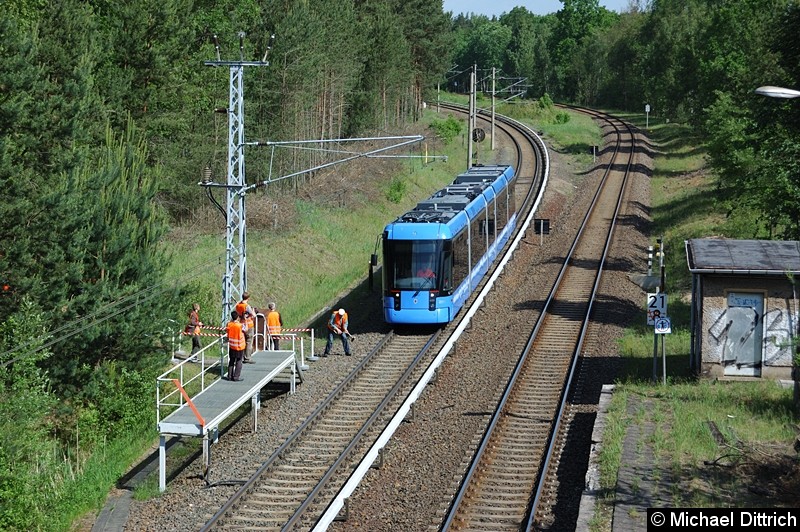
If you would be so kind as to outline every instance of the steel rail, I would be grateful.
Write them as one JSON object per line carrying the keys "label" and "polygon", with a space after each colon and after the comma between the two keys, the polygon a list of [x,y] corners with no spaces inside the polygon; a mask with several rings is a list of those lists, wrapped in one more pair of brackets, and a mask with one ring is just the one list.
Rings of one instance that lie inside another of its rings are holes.
{"label": "steel rail", "polygon": [[[232,496],[206,524],[201,530],[209,530],[223,521],[225,516],[233,509],[241,505],[243,501],[255,488],[262,476],[273,467],[280,457],[288,453],[291,447],[322,415],[333,401],[355,380],[372,357],[390,341],[391,332],[353,371],[303,423],[270,457],[246,483]],[[308,510],[316,496],[322,491],[324,483],[331,480],[357,444],[357,438],[368,433],[368,428],[380,415],[380,409],[376,409],[345,450],[340,453],[335,463],[329,467],[322,479],[285,523],[282,529],[289,529],[300,521],[302,514]],[[532,180],[524,203],[532,204],[528,219],[523,226],[518,228],[517,237],[514,241],[514,247],[518,244],[529,224],[532,216],[537,208],[547,181],[549,160],[545,151],[541,155],[541,150],[545,150],[543,141],[531,130],[525,126],[524,132],[528,139],[540,147],[537,158],[541,157],[545,163],[537,159],[537,165],[545,169],[541,173],[541,179],[537,187],[536,178]],[[511,255],[510,250],[499,265],[495,266],[490,282],[484,279],[484,287],[469,313],[457,325],[463,330],[478,307]],[[415,370],[410,366],[406,371],[403,378],[394,385],[392,393],[402,388],[402,381]],[[426,384],[435,370],[434,361],[422,376]],[[442,358],[451,350],[455,340],[452,339],[441,353]],[[382,409],[391,402],[389,393],[382,403]],[[418,381],[415,389],[417,394],[425,386]],[[522,156],[520,146],[517,142],[517,157],[519,162]],[[415,360],[421,360],[424,355],[421,351]],[[426,347],[435,341],[431,337]],[[331,520],[337,515],[337,509],[332,515]],[[514,124],[510,127],[519,128],[519,124]],[[329,503],[328,508],[333,508]]]}
{"label": "steel rail", "polygon": [[[559,431],[563,414],[566,408],[567,397],[573,381],[577,364],[584,342],[596,295],[599,289],[603,270],[613,238],[619,213],[633,162],[633,156],[635,145],[635,137],[629,124],[619,121],[626,128],[631,139],[631,154],[626,165],[624,179],[614,212],[612,224],[603,251],[600,261],[600,267],[591,294],[586,314],[586,319],[583,324],[574,354],[567,382],[563,390],[555,426],[553,428],[539,481],[528,511],[528,517],[525,527],[526,531],[533,530],[536,514],[554,450],[557,435]],[[581,109],[581,111],[606,120],[619,133],[619,128],[609,119],[609,115],[591,112],[587,109]],[[621,142],[618,136],[618,142],[606,172],[610,171],[619,152]]]}
{"label": "steel rail", "polygon": [[[472,318],[481,306],[485,298],[504,269],[532,222],[546,186],[549,175],[549,156],[544,143],[541,138],[526,125],[499,114],[501,121],[524,135],[536,147],[535,152],[542,159],[537,161],[537,167],[541,169],[541,182],[537,188],[534,179],[526,197],[528,212],[525,222],[518,228],[516,236],[506,249],[504,255],[447,341],[406,399],[389,422],[384,430],[353,471],[351,475],[314,525],[313,532],[320,532],[326,530],[339,514],[346,501],[358,486],[378,456],[380,451],[389,441],[416,401],[433,378],[435,372],[452,350],[456,342],[464,331],[470,324]],[[443,108],[464,112],[463,108],[455,105],[441,104]],[[517,142],[518,168],[521,160],[521,148]]]}
{"label": "steel rail", "polygon": [[[528,357],[550,310],[577,248],[603,188],[611,169],[610,164],[603,177],[580,229],[569,251],[539,318],[516,365],[501,399],[483,436],[476,452],[462,481],[456,496],[452,501],[441,528],[446,530],[453,526],[462,503],[481,463],[481,457],[484,456],[501,419],[508,413],[508,405],[517,383],[528,361]],[[591,311],[591,304],[599,284],[602,265],[596,275],[577,342],[578,347],[574,350],[566,383],[561,386],[559,406],[554,417],[556,421],[551,426],[547,439],[547,449],[545,453],[544,466],[539,469],[539,474],[535,484],[537,494],[534,501],[538,501],[543,475],[552,454],[559,423],[577,361],[576,353],[582,344]],[[612,223],[609,229],[600,262],[605,261],[612,237],[614,224]],[[625,188],[623,182],[617,201],[613,218],[616,218]],[[529,515],[534,515],[535,503],[529,509]],[[619,141],[615,150],[615,156],[619,149]]]}
{"label": "steel rail", "polygon": [[437,330],[423,347],[389,392],[357,433],[324,475],[292,516],[287,521],[282,530],[287,531],[298,522],[303,514],[330,479],[341,464],[348,458],[358,443],[359,444],[366,433],[395,397],[400,389],[437,339],[442,330]]}
{"label": "steel rail", "polygon": [[272,454],[242,486],[239,490],[229,498],[201,529],[201,532],[206,532],[212,529],[222,517],[226,514],[249,492],[259,479],[297,439],[307,428],[317,421],[322,414],[330,405],[355,378],[369,362],[391,339],[394,335],[394,331],[389,331],[376,346],[306,419]]}

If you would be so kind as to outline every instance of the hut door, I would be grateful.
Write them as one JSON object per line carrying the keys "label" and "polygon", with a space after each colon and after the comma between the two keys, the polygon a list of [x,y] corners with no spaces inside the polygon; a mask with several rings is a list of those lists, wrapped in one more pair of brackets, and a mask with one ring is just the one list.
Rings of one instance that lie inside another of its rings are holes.
{"label": "hut door", "polygon": [[729,326],[723,353],[724,374],[736,376],[761,376],[763,327],[763,294],[753,293],[728,293],[728,305],[727,314]]}

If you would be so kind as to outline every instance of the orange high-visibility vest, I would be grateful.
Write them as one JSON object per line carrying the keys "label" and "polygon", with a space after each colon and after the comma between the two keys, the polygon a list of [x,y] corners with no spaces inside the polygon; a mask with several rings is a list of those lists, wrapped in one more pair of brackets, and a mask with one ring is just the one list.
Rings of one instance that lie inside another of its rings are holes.
{"label": "orange high-visibility vest", "polygon": [[230,350],[239,351],[246,349],[246,344],[242,328],[242,323],[236,321],[232,321],[227,324],[227,335]]}
{"label": "orange high-visibility vest", "polygon": [[281,332],[281,320],[280,315],[277,311],[273,310],[268,313],[266,318],[269,334],[274,335],[279,335]]}
{"label": "orange high-visibility vest", "polygon": [[235,310],[236,310],[240,317],[244,317],[244,313],[247,309],[248,303],[243,300],[242,300],[235,306]]}
{"label": "orange high-visibility vest", "polygon": [[340,315],[338,311],[333,313],[332,317],[328,324],[328,328],[332,330],[335,325],[340,331],[344,331],[344,324],[348,322],[348,314]]}
{"label": "orange high-visibility vest", "polygon": [[190,334],[199,335],[201,331],[199,315],[197,311],[191,310],[189,317],[189,323],[186,327],[184,332]]}
{"label": "orange high-visibility vest", "polygon": [[255,324],[254,319],[252,315],[248,315],[244,320],[244,325],[246,325],[248,331],[246,336],[246,340],[253,338],[255,334],[255,330],[254,328]]}

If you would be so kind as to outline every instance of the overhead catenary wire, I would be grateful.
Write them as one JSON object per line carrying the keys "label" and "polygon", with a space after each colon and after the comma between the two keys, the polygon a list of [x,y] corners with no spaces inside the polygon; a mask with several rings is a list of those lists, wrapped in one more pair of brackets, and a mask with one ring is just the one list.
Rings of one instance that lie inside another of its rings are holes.
{"label": "overhead catenary wire", "polygon": [[[63,341],[80,333],[82,329],[99,324],[112,318],[136,306],[144,301],[148,301],[160,295],[163,292],[156,292],[143,299],[138,299],[127,306],[99,317],[95,317],[90,323],[84,323],[84,320],[79,319],[68,323],[65,327],[77,324],[81,326],[71,331],[60,333],[57,338],[54,338],[55,332],[48,332],[46,336],[52,339],[23,354],[0,364],[0,367],[5,367],[13,363],[44,349]],[[41,340],[41,337],[30,341],[14,349],[7,351],[0,356],[4,356],[8,354],[22,350]]]}
{"label": "overhead catenary wire", "polygon": [[[0,368],[4,368],[13,363],[59,343],[78,334],[87,327],[98,325],[162,294],[169,288],[175,288],[188,282],[206,272],[208,266],[222,259],[225,255],[219,255],[190,269],[188,273],[182,275],[180,279],[173,282],[167,287],[167,283],[160,283],[108,303],[92,313],[75,319],[4,352],[0,353],[0,359],[21,351],[26,351],[25,353],[0,363]],[[121,304],[126,306],[118,308]],[[36,346],[40,341],[41,345]]]}

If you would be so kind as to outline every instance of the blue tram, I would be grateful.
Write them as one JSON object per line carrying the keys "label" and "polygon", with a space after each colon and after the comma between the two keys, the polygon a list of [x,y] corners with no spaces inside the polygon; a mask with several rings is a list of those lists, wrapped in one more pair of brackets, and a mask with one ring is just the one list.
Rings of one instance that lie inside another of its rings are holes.
{"label": "blue tram", "polygon": [[505,165],[482,166],[478,165],[457,176],[452,184],[442,189],[386,226],[382,238],[383,260],[382,276],[384,319],[390,324],[442,324],[452,321],[513,232],[517,219],[514,190],[516,179],[513,167]]}

